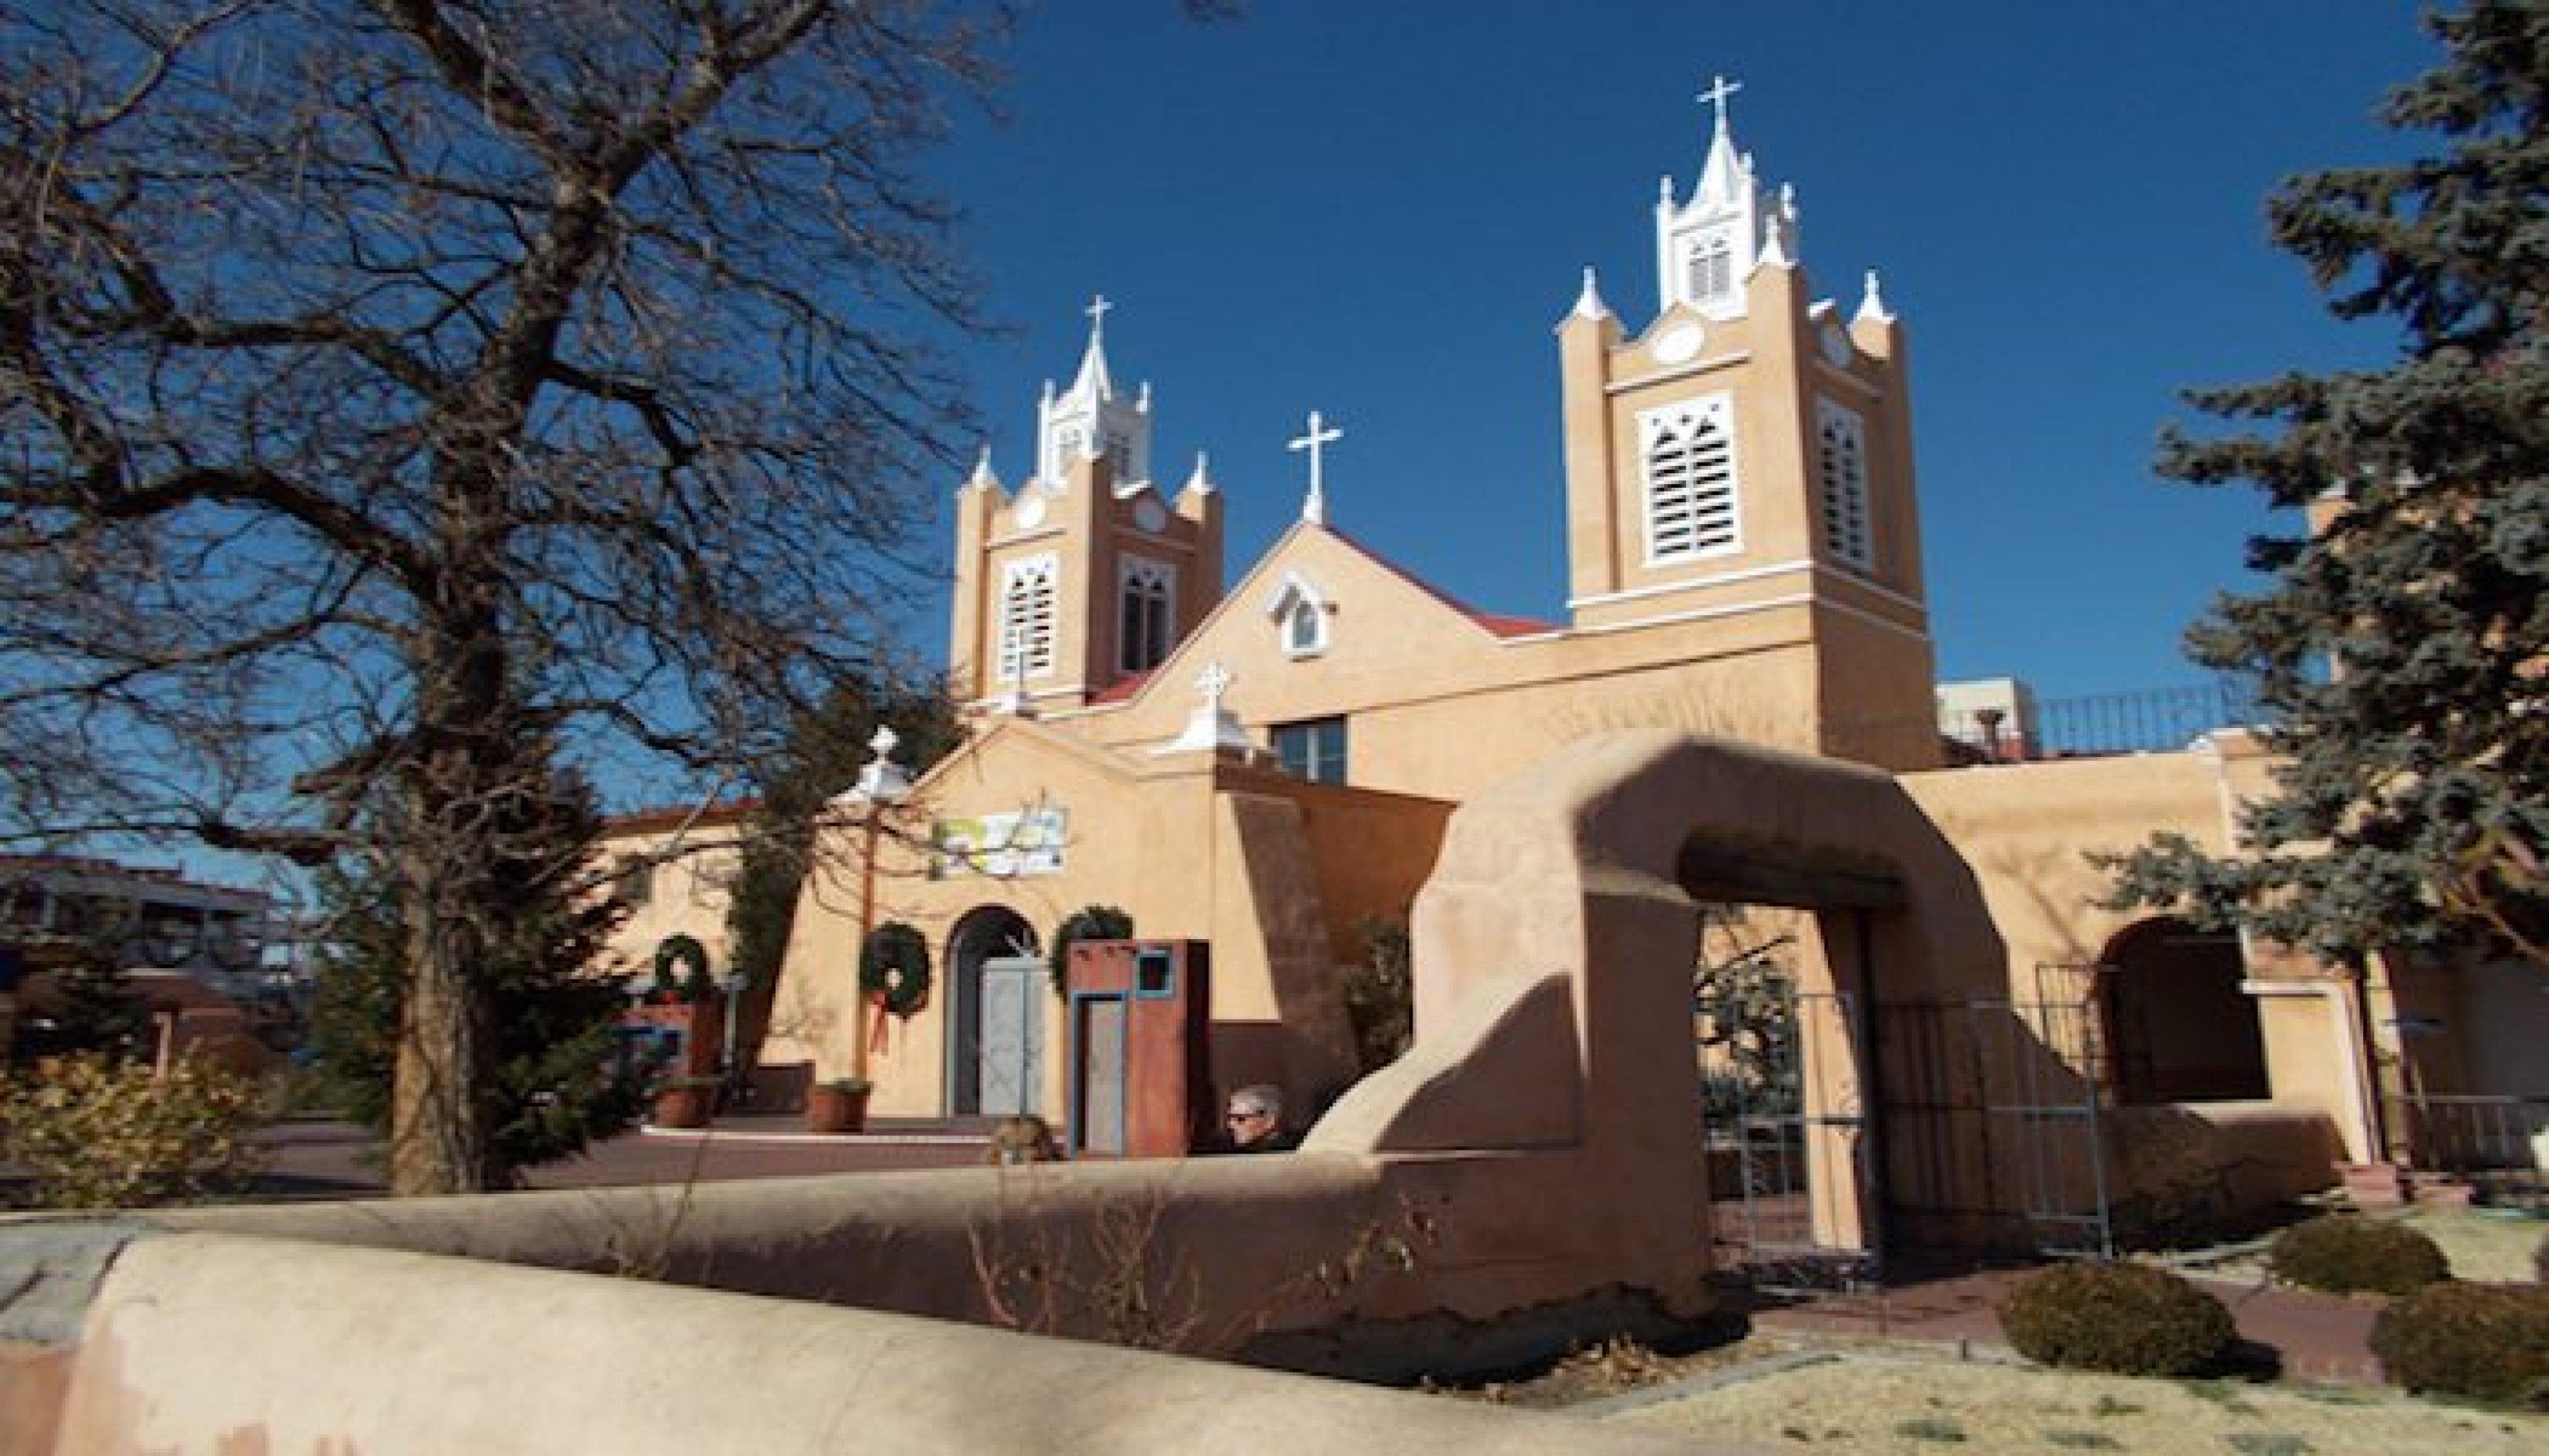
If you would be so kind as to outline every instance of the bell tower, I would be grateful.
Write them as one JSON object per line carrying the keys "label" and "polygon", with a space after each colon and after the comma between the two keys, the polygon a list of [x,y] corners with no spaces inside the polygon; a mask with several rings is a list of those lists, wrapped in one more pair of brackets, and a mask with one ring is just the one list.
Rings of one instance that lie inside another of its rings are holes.
{"label": "bell tower", "polygon": [[1792,188],[1766,189],[1733,136],[1727,104],[1740,87],[1720,77],[1701,97],[1715,112],[1698,181],[1685,198],[1665,176],[1654,216],[1657,315],[1630,337],[1587,269],[1576,303],[1559,324],[1572,623],[1580,632],[1705,622],[1729,652],[1773,651],[1812,681],[1793,696],[1814,703],[1814,742],[1825,752],[1900,769],[1935,763],[1933,660],[1922,571],[1905,331],[1868,272],[1857,308],[1845,320],[1833,301],[1814,299],[1800,258],[1798,206]]}
{"label": "bell tower", "polygon": [[1202,459],[1173,498],[1152,481],[1152,401],[1148,384],[1127,400],[1113,384],[1103,341],[1103,317],[1114,307],[1101,296],[1090,303],[1090,334],[1073,383],[1059,395],[1048,380],[1038,404],[1034,472],[1011,493],[994,475],[989,448],[959,492],[949,662],[952,689],[961,700],[989,709],[1030,713],[1078,708],[1161,662],[1222,595],[1222,500]]}

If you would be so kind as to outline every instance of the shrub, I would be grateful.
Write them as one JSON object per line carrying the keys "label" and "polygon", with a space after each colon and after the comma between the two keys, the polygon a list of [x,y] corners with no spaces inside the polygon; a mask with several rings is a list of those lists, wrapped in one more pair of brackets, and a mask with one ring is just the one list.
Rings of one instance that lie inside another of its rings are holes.
{"label": "shrub", "polygon": [[2140,1264],[2087,1262],[2055,1266],[2029,1277],[2014,1290],[1998,1317],[2013,1346],[2026,1357],[2045,1365],[2140,1376],[2177,1376],[2195,1373],[2218,1361],[2236,1337],[2232,1319],[2220,1301],[2163,1270]]}
{"label": "shrub", "polygon": [[2375,1320],[2370,1348],[2382,1360],[2389,1381],[2412,1391],[2433,1391],[2493,1401],[2549,1405],[2549,1291],[2536,1287],[2436,1283],[2391,1304]]}
{"label": "shrub", "polygon": [[30,1176],[34,1202],[49,1208],[133,1208],[195,1200],[242,1182],[256,1170],[260,1155],[247,1139],[263,1119],[264,1091],[257,1081],[188,1055],[161,1076],[144,1064],[85,1053],[53,1061],[29,1074],[0,1078],[0,1161],[12,1162]]}
{"label": "shrub", "polygon": [[2449,1277],[2449,1262],[2435,1243],[2421,1231],[2395,1223],[2356,1215],[2329,1215],[2290,1227],[2275,1238],[2269,1250],[2269,1262],[2275,1276],[2290,1284],[2333,1293],[2372,1292],[2402,1296]]}

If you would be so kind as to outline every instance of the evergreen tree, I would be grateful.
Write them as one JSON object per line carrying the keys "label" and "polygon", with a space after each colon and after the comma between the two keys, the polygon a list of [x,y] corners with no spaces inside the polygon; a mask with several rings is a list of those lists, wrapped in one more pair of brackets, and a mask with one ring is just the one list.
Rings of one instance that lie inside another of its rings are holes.
{"label": "evergreen tree", "polygon": [[2396,166],[2319,172],[2290,181],[2269,206],[2275,240],[2307,261],[2341,319],[2395,318],[2402,354],[2388,369],[2285,378],[2190,396],[2219,417],[2269,428],[2200,439],[2173,432],[2163,440],[2162,472],[2195,485],[2246,482],[2319,527],[2307,537],[2252,541],[2250,562],[2273,579],[2258,594],[2223,598],[2189,637],[2199,663],[2251,677],[2270,717],[2278,792],[2241,816],[2242,857],[2217,860],[2168,835],[2120,860],[2119,902],[2184,909],[2215,926],[2241,923],[2344,964],[2375,949],[2482,944],[2549,956],[2549,610],[2542,590],[2549,564],[2549,9],[2535,0],[2479,0],[2428,22],[2448,49],[2443,64],[2391,94],[2381,113],[2389,126],[2437,134],[2440,153]]}
{"label": "evergreen tree", "polygon": [[[590,790],[578,780],[561,779],[546,794],[521,805],[500,838],[508,847],[501,880],[518,888],[507,918],[487,939],[492,955],[477,972],[489,1005],[479,1041],[483,1060],[472,1083],[477,1115],[490,1131],[480,1186],[514,1187],[523,1169],[564,1158],[630,1126],[643,1104],[641,1079],[614,1055],[627,979],[603,960],[607,939],[627,910],[623,903],[590,890],[600,822]],[[394,882],[385,874],[331,866],[320,874],[330,932],[313,1022],[313,1043],[340,1107],[348,1117],[386,1137],[393,1132],[394,1086],[402,1037],[414,1035],[406,1004],[413,934],[401,916]]]}

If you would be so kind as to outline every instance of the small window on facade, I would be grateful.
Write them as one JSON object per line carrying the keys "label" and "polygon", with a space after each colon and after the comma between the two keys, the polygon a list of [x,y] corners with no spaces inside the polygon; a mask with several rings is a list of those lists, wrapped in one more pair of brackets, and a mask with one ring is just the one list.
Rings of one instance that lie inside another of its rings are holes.
{"label": "small window on facade", "polygon": [[1730,397],[1720,394],[1644,413],[1640,416],[1646,493],[1649,564],[1658,564],[1735,551],[1740,547],[1736,463],[1732,438]]}
{"label": "small window on facade", "polygon": [[1272,730],[1274,751],[1284,773],[1315,782],[1343,784],[1347,781],[1347,720],[1341,716],[1277,725]]}
{"label": "small window on facade", "polygon": [[1820,476],[1825,547],[1838,560],[1864,572],[1873,567],[1863,421],[1856,413],[1825,401],[1820,408]]}
{"label": "small window on facade", "polygon": [[1688,298],[1695,306],[1708,306],[1730,297],[1733,291],[1733,251],[1730,237],[1721,231],[1704,234],[1692,240],[1686,258],[1686,281]]}
{"label": "small window on facade", "polygon": [[1000,613],[999,677],[1002,682],[1049,676],[1053,670],[1058,563],[1052,554],[1009,563],[1005,571]]}
{"label": "small window on facade", "polygon": [[1285,627],[1285,645],[1287,652],[1297,655],[1319,652],[1325,645],[1325,617],[1315,601],[1304,596],[1295,600],[1286,616]]}
{"label": "small window on facade", "polygon": [[1166,564],[1128,557],[1123,560],[1119,572],[1119,669],[1125,673],[1147,672],[1165,660],[1172,646],[1175,592],[1175,570]]}

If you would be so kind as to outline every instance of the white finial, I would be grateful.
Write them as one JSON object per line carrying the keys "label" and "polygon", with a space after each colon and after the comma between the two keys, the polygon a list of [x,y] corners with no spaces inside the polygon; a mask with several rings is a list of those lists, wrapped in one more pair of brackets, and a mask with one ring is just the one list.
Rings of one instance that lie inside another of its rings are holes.
{"label": "white finial", "polygon": [[1287,448],[1294,451],[1306,451],[1309,458],[1309,491],[1303,505],[1302,520],[1325,525],[1326,511],[1323,483],[1323,446],[1342,438],[1342,429],[1327,425],[1319,411],[1314,410],[1307,415],[1307,433],[1287,442]]}
{"label": "white finial", "polygon": [[1091,340],[1093,344],[1102,339],[1103,316],[1115,306],[1104,298],[1102,294],[1093,295],[1090,305],[1084,311],[1091,319]]}
{"label": "white finial", "polygon": [[1865,271],[1863,296],[1852,322],[1864,319],[1880,322],[1891,322],[1894,317],[1882,297],[1877,270],[1871,268]]}
{"label": "white finial", "polygon": [[998,484],[992,469],[991,447],[987,441],[981,448],[975,468],[966,485],[973,490],[989,489]]}
{"label": "white finial", "polygon": [[1152,389],[1150,381],[1144,381],[1140,387],[1135,407],[1138,412],[1150,412],[1152,406]]}
{"label": "white finial", "polygon": [[861,770],[854,791],[857,796],[873,803],[891,803],[900,798],[911,787],[907,772],[891,757],[900,738],[890,726],[880,723],[870,741],[874,756]]}
{"label": "white finial", "polygon": [[1588,264],[1582,270],[1582,288],[1572,312],[1577,317],[1589,319],[1598,319],[1609,317],[1610,313],[1599,292],[1594,268]]}
{"label": "white finial", "polygon": [[1727,103],[1731,96],[1743,88],[1742,83],[1730,81],[1721,74],[1713,77],[1713,85],[1699,95],[1698,99],[1713,103],[1715,110],[1715,128],[1721,135],[1730,129]]}
{"label": "white finial", "polygon": [[1207,455],[1198,449],[1193,469],[1183,487],[1183,491],[1198,494],[1211,494],[1216,488],[1209,476]]}

